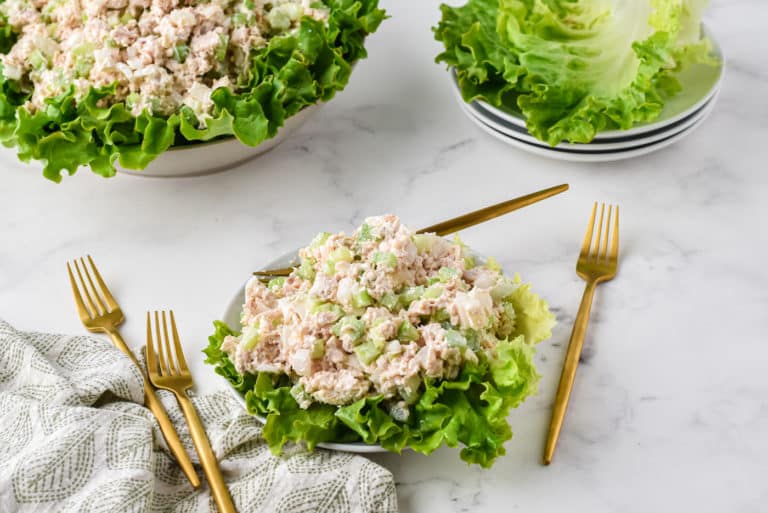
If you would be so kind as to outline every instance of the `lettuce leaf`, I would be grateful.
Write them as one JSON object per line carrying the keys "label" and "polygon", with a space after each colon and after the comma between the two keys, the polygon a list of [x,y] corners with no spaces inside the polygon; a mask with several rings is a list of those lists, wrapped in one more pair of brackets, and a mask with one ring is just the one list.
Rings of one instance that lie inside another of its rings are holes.
{"label": "lettuce leaf", "polygon": [[534,344],[546,337],[555,321],[545,302],[522,285],[511,298],[518,319],[522,319],[507,339],[498,341],[495,358],[481,357],[477,364],[467,363],[455,380],[424,380],[422,396],[411,406],[409,419],[405,422],[395,421],[387,411],[380,396],[366,398],[342,407],[313,402],[307,410],[300,408],[290,392],[292,384],[287,376],[264,373],[240,375],[221,347],[224,337],[236,334],[221,321],[215,321],[215,333],[209,337],[209,345],[204,351],[207,363],[215,366],[217,373],[223,376],[244,396],[247,409],[251,414],[267,417],[263,434],[273,452],[279,454],[287,442],[304,442],[311,449],[321,442],[361,442],[381,445],[388,450],[400,453],[406,447],[427,455],[444,445],[451,447],[463,446],[460,455],[465,462],[490,468],[498,457],[505,454],[504,443],[513,437],[507,419],[510,409],[516,407],[535,391],[539,377],[533,364]]}
{"label": "lettuce leaf", "polygon": [[[90,166],[93,172],[108,178],[116,173],[115,162],[126,168],[141,170],[159,155],[171,147],[233,135],[244,144],[255,146],[274,136],[287,119],[307,106],[330,99],[348,83],[353,63],[367,56],[364,46],[365,37],[376,30],[385,17],[384,11],[378,8],[378,0],[322,0],[330,12],[327,24],[305,16],[296,32],[271,39],[267,46],[254,53],[250,66],[236,92],[222,87],[212,93],[214,110],[204,129],[189,108],[167,117],[156,116],[145,112],[135,118],[122,102],[99,108],[99,100],[114,93],[114,86],[93,88],[80,101],[76,101],[73,89],[46,101],[46,106],[32,114],[23,107],[31,94],[21,90],[17,82],[6,78],[0,64],[0,142],[7,147],[16,147],[19,159],[27,163],[33,159],[44,163],[43,176],[60,183],[63,171],[73,175],[79,166]],[[0,52],[8,51],[16,37],[5,19],[0,19]]]}
{"label": "lettuce leaf", "polygon": [[718,64],[710,54],[710,42],[701,35],[700,22],[706,0],[639,0],[635,2],[621,2],[617,0],[470,0],[462,7],[441,6],[442,19],[434,30],[436,39],[444,44],[445,50],[435,59],[454,68],[465,101],[481,100],[507,111],[524,115],[529,133],[553,146],[564,140],[583,143],[590,142],[601,129],[630,129],[635,123],[653,121],[660,113],[666,100],[681,90],[675,74],[693,63]]}

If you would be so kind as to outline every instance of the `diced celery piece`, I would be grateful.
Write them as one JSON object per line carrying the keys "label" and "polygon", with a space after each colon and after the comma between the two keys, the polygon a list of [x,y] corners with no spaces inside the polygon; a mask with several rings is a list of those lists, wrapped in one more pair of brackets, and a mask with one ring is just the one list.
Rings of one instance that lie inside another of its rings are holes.
{"label": "diced celery piece", "polygon": [[437,276],[433,276],[433,277],[428,278],[427,283],[428,286],[430,286],[440,282],[439,278]]}
{"label": "diced celery piece", "polygon": [[334,314],[334,322],[341,318],[344,314],[343,310],[339,305],[332,303],[317,303],[310,309],[311,313],[318,313],[329,312]]}
{"label": "diced celery piece", "polygon": [[315,277],[315,271],[313,266],[314,264],[314,260],[310,258],[302,259],[301,265],[297,268],[296,272],[299,277],[303,279],[312,281]]}
{"label": "diced celery piece", "polygon": [[248,15],[242,12],[238,12],[233,14],[232,18],[232,22],[235,27],[244,26],[248,25]]}
{"label": "diced celery piece", "polygon": [[494,257],[491,256],[486,260],[485,265],[488,269],[501,272],[501,268],[500,266]]}
{"label": "diced celery piece", "polygon": [[446,341],[449,346],[458,347],[467,347],[467,340],[460,332],[450,329],[452,330],[446,330],[445,335]]}
{"label": "diced celery piece", "polygon": [[325,270],[326,274],[333,275],[336,270],[336,264],[339,262],[350,262],[354,259],[351,251],[347,248],[343,246],[332,251],[325,263]]}
{"label": "diced celery piece", "polygon": [[430,299],[435,299],[440,297],[443,293],[443,287],[439,285],[435,284],[428,287],[424,292],[423,297]]}
{"label": "diced celery piece", "polygon": [[397,307],[399,303],[399,296],[395,294],[391,293],[386,293],[381,297],[380,303],[390,311],[394,311]]}
{"label": "diced celery piece", "polygon": [[467,247],[466,245],[460,237],[459,234],[455,234],[453,238],[453,243],[460,246],[461,248],[465,248]]}
{"label": "diced celery piece", "polygon": [[320,232],[315,236],[310,244],[310,248],[316,248],[321,246],[327,241],[331,234],[328,232]]}
{"label": "diced celery piece", "polygon": [[384,346],[384,342],[370,340],[355,347],[354,350],[359,360],[366,365],[374,361],[381,353]]}
{"label": "diced celery piece", "polygon": [[290,388],[290,394],[298,404],[300,408],[305,409],[309,407],[313,401],[311,395],[307,393],[304,389],[302,385],[297,383],[297,384]]}
{"label": "diced celery piece", "polygon": [[346,247],[343,246],[338,248],[331,252],[330,257],[333,261],[338,262],[342,261],[347,262],[352,262],[353,258],[352,252]]}
{"label": "diced celery piece", "polygon": [[219,44],[215,51],[215,59],[219,62],[225,61],[227,54],[229,42],[229,35],[220,34],[219,39]]}
{"label": "diced celery piece", "polygon": [[439,281],[444,283],[449,281],[454,278],[459,277],[460,273],[457,269],[450,267],[442,267],[438,272],[438,277]]}
{"label": "diced celery piece", "polygon": [[241,338],[241,345],[244,350],[249,351],[253,349],[259,342],[261,338],[260,328],[257,322],[257,325],[245,327],[243,331]]}
{"label": "diced celery piece", "polygon": [[310,357],[313,359],[318,359],[322,358],[325,354],[325,341],[318,339],[314,341],[310,351]]}
{"label": "diced celery piece", "polygon": [[463,258],[464,259],[465,269],[469,270],[470,269],[474,268],[476,265],[475,257],[471,255],[468,255]]}
{"label": "diced celery piece", "polygon": [[469,329],[466,330],[464,335],[466,340],[467,346],[474,351],[480,350],[480,344],[479,333],[475,330]]}
{"label": "diced celery piece", "polygon": [[274,7],[268,14],[267,12],[266,18],[272,28],[276,30],[286,30],[290,28],[291,24],[291,20],[287,13],[282,9],[278,7]]}
{"label": "diced celery piece", "polygon": [[389,409],[390,416],[396,421],[401,422],[407,422],[410,417],[410,410],[408,407],[408,405],[401,401],[397,403],[392,404]]}
{"label": "diced celery piece", "polygon": [[425,288],[423,286],[407,287],[400,295],[401,303],[407,308],[412,302],[421,298],[425,292]]}
{"label": "diced celery piece", "polygon": [[371,229],[369,225],[364,222],[358,231],[357,236],[357,240],[361,242],[373,240],[373,236],[371,232]]}
{"label": "diced celery piece", "polygon": [[373,262],[378,265],[382,265],[393,269],[397,268],[398,261],[396,256],[392,253],[388,252],[381,252],[377,251],[373,253]]}
{"label": "diced celery piece", "polygon": [[374,302],[367,290],[363,289],[358,293],[352,296],[352,305],[356,308],[363,308],[369,306]]}
{"label": "diced celery piece", "polygon": [[79,77],[83,77],[88,75],[93,65],[94,61],[93,55],[94,45],[90,43],[83,43],[83,44],[73,49],[72,54],[74,57],[74,66],[75,76]]}
{"label": "diced celery piece", "polygon": [[449,312],[445,309],[440,308],[431,316],[431,322],[443,323],[450,320],[450,316]]}
{"label": "diced celery piece", "polygon": [[372,326],[368,332],[368,340],[374,341],[378,343],[382,343],[386,342],[386,338],[381,332],[380,326],[385,322],[385,319],[377,319]]}
{"label": "diced celery piece", "polygon": [[420,336],[419,332],[408,320],[404,320],[400,325],[398,329],[397,336],[398,340],[403,341],[409,342],[418,340]]}
{"label": "diced celery piece", "polygon": [[135,92],[128,94],[125,100],[125,103],[128,108],[132,108],[140,102],[141,98],[140,94]]}
{"label": "diced celery piece", "polygon": [[177,44],[173,50],[174,58],[177,62],[181,63],[185,62],[189,53],[189,49],[188,45],[184,44]]}
{"label": "diced celery piece", "polygon": [[504,301],[503,306],[504,315],[510,319],[515,320],[517,315],[512,302],[505,302]]}
{"label": "diced celery piece", "polygon": [[47,68],[48,64],[48,60],[43,54],[43,53],[38,50],[34,50],[29,57],[29,62],[33,69]]}
{"label": "diced celery piece", "polygon": [[272,278],[268,283],[268,288],[274,291],[281,289],[284,286],[286,279],[285,277],[275,277],[277,278]]}
{"label": "diced celery piece", "polygon": [[247,9],[252,10],[255,8],[255,1],[253,0],[245,0],[244,3],[244,5]]}
{"label": "diced celery piece", "polygon": [[89,73],[93,65],[93,60],[84,58],[80,58],[75,61],[74,69],[76,77],[86,77]]}
{"label": "diced celery piece", "polygon": [[417,234],[413,236],[413,241],[419,253],[425,253],[430,251],[437,237],[433,234]]}
{"label": "diced celery piece", "polygon": [[344,316],[334,326],[332,329],[333,334],[339,337],[346,334],[354,342],[358,340],[363,336],[365,328],[363,321],[354,316]]}
{"label": "diced celery piece", "polygon": [[407,404],[414,404],[419,398],[419,392],[421,381],[419,374],[414,374],[407,379],[403,386],[398,387],[398,394],[404,399]]}
{"label": "diced celery piece", "polygon": [[510,281],[506,280],[501,280],[498,284],[491,288],[490,293],[493,299],[498,302],[509,296],[519,287]]}

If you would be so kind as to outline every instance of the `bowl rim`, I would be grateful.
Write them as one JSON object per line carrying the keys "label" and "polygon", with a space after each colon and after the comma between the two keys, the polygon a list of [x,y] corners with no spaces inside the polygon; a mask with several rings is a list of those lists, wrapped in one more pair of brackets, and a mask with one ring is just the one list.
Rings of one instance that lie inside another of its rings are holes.
{"label": "bowl rim", "polygon": [[[249,146],[255,148],[274,137],[268,137],[255,146],[249,145],[239,140],[234,134],[217,137],[211,140],[203,141],[189,141],[188,144],[180,145],[171,145],[166,151],[171,152],[176,151],[180,151],[230,143],[236,141],[245,146]],[[286,117],[282,125],[278,127],[278,131],[284,127],[287,121],[299,115],[306,114],[320,107],[323,102],[319,101],[305,106],[291,116]]]}

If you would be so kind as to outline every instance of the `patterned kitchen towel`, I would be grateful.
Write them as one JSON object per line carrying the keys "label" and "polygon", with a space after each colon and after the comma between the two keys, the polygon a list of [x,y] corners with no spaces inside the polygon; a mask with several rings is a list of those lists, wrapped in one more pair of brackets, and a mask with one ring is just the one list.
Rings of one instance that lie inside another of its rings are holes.
{"label": "patterned kitchen towel", "polygon": [[[170,456],[153,416],[143,405],[142,377],[131,361],[104,339],[18,332],[0,319],[0,512],[72,513],[76,512],[133,513],[158,512],[189,513],[217,511],[206,488],[194,491]],[[239,512],[382,512],[397,512],[393,477],[387,470],[359,456],[322,450],[310,453],[294,445],[283,457],[273,457],[261,436],[261,427],[225,392],[193,399],[210,439]],[[161,390],[162,399],[194,463],[198,462],[185,422],[172,395]]]}

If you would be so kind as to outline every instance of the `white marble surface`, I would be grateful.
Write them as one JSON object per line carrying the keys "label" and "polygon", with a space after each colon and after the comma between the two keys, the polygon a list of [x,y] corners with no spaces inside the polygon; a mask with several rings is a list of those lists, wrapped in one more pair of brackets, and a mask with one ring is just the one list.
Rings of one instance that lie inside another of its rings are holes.
{"label": "white marble surface", "polygon": [[[670,149],[637,160],[593,166],[550,161],[520,153],[487,137],[464,118],[453,99],[447,73],[432,61],[439,48],[429,30],[438,18],[437,1],[403,2],[385,1],[393,16],[370,41],[370,58],[359,65],[348,88],[284,145],[258,160],[227,173],[197,179],[155,180],[123,176],[107,181],[84,171],[58,185],[45,181],[36,170],[15,164],[0,170],[0,316],[20,328],[80,333],[63,262],[86,252],[93,254],[128,315],[123,333],[132,345],[141,345],[145,308],[174,307],[189,351],[198,350],[235,290],[257,265],[299,245],[323,228],[349,229],[366,215],[391,211],[418,227],[470,209],[566,181],[573,187],[567,194],[464,233],[464,239],[482,253],[496,255],[508,270],[520,271],[553,304],[560,322],[551,341],[542,344],[537,358],[542,378],[539,393],[511,415],[515,437],[492,471],[466,467],[455,450],[442,450],[432,456],[387,455],[374,458],[395,472],[402,512],[487,512],[765,512],[768,505],[768,232],[760,225],[768,216],[768,106],[764,97],[768,78],[768,44],[764,36],[768,7],[764,2],[715,0],[707,18],[729,58],[727,77],[715,113],[696,133]],[[590,206],[595,199],[622,205],[622,258],[619,278],[599,288],[584,354],[556,460],[550,468],[539,464],[552,399],[583,284],[572,271]],[[200,364],[195,368],[201,381],[208,371]]]}

